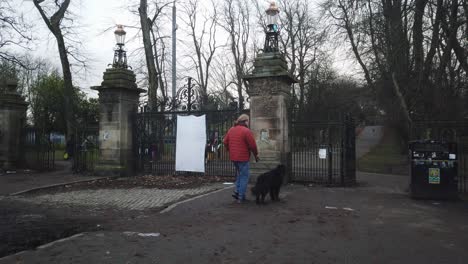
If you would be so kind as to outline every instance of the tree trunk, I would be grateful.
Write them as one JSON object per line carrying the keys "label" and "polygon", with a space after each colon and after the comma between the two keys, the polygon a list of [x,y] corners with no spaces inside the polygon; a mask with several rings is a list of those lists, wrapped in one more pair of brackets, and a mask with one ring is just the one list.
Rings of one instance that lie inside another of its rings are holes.
{"label": "tree trunk", "polygon": [[426,58],[424,64],[424,78],[426,79],[429,75],[430,71],[432,70],[433,60],[433,59],[435,55],[437,46],[439,43],[439,31],[440,23],[442,16],[443,4],[443,0],[437,0],[436,14],[433,27],[432,32],[431,42],[429,50],[427,53]]}
{"label": "tree trunk", "polygon": [[151,21],[148,17],[147,10],[147,0],[140,0],[140,5],[138,9],[140,16],[140,21],[142,32],[145,55],[148,73],[148,102],[151,109],[154,110],[157,105],[157,95],[158,83],[157,78],[158,78],[155,64],[153,51],[152,47],[153,45],[150,34],[151,28]]}
{"label": "tree trunk", "polygon": [[58,49],[61,62],[64,80],[64,91],[65,99],[64,97],[65,105],[64,109],[66,120],[66,131],[67,137],[72,134],[75,127],[74,109],[73,107],[74,103],[72,98],[73,94],[73,87],[72,76],[69,62],[67,49],[64,41],[63,34],[60,27],[61,26],[61,22],[70,3],[70,0],[64,0],[63,3],[58,6],[59,8],[49,19],[40,5],[43,1],[37,0],[32,0],[35,6],[39,12],[43,20],[51,32],[57,40]]}
{"label": "tree trunk", "polygon": [[[154,30],[150,27],[150,32],[153,40],[154,60],[154,64],[156,68],[155,70],[158,74],[163,72],[163,68],[164,59],[161,57],[164,55],[159,56],[157,48],[157,39]],[[167,101],[167,92],[164,87],[168,87],[164,84],[164,82],[162,74],[159,74],[159,78],[157,78],[157,83],[156,87],[160,89],[162,96],[162,103]],[[162,53],[163,55],[164,53],[164,47]]]}
{"label": "tree trunk", "polygon": [[348,14],[348,10],[347,9],[340,1],[340,6],[339,6],[343,12],[344,16],[343,21],[344,19],[344,26],[348,36],[354,55],[362,69],[364,73],[367,84],[371,87],[373,87],[373,82],[370,76],[369,70],[367,68],[360,56],[357,45],[354,38],[354,34],[352,30]]}
{"label": "tree trunk", "polygon": [[417,89],[420,90],[423,80],[423,55],[424,57],[423,50],[423,30],[422,28],[423,24],[423,20],[424,10],[428,0],[415,0],[415,9],[413,29],[413,44],[414,60],[415,64],[414,68],[417,79]]}
{"label": "tree trunk", "polygon": [[54,34],[56,38],[61,62],[64,79],[64,93],[65,97],[64,100],[66,123],[67,134],[71,134],[74,129],[75,125],[74,120],[74,103],[72,99],[73,93],[72,75],[71,73],[70,66],[64,41],[60,28],[57,28],[57,33]]}

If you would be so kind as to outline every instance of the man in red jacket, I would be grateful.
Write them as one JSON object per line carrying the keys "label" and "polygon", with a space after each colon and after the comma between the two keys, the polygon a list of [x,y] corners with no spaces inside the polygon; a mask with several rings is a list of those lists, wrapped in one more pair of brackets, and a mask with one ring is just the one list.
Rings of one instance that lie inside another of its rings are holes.
{"label": "man in red jacket", "polygon": [[226,134],[223,142],[228,151],[229,151],[230,159],[233,163],[236,169],[236,190],[233,196],[239,203],[245,201],[245,196],[249,179],[249,168],[250,152],[254,153],[255,160],[258,161],[258,152],[255,140],[252,133],[249,128],[249,116],[243,113],[236,121],[235,125]]}

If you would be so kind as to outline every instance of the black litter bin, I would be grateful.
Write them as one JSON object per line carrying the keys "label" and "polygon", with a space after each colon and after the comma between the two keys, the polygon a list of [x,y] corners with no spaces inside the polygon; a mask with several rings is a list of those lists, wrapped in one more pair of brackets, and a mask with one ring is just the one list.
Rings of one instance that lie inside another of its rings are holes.
{"label": "black litter bin", "polygon": [[411,165],[411,178],[410,189],[412,198],[421,199],[457,199],[457,147],[455,143],[425,140],[423,141],[411,141],[409,145]]}

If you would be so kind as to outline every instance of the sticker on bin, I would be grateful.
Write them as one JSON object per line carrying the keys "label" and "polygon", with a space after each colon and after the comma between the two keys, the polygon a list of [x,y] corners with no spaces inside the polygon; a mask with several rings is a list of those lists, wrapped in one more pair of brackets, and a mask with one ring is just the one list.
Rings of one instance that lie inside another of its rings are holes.
{"label": "sticker on bin", "polygon": [[440,169],[438,168],[429,168],[429,184],[440,184]]}
{"label": "sticker on bin", "polygon": [[449,154],[449,159],[451,160],[455,160],[456,158],[456,154],[451,154],[453,153]]}

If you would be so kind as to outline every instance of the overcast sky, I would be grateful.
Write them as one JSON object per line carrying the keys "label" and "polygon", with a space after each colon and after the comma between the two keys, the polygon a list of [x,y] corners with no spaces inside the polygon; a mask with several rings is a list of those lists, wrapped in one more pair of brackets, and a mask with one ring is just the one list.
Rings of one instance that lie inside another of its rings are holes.
{"label": "overcast sky", "polygon": [[[113,59],[113,51],[115,43],[114,33],[114,28],[116,24],[121,24],[128,25],[125,29],[127,32],[127,40],[136,34],[137,30],[131,27],[133,25],[138,26],[138,18],[130,13],[125,6],[138,4],[139,1],[133,0],[72,0],[70,10],[76,14],[78,23],[81,27],[76,30],[80,33],[79,37],[83,44],[83,49],[89,59],[88,63],[89,67],[86,74],[80,73],[73,76],[74,84],[80,87],[91,96],[96,97],[98,92],[88,89],[92,86],[101,84],[102,79],[102,74]],[[60,69],[60,63],[56,43],[54,38],[48,30],[31,0],[14,0],[19,6],[28,19],[33,21],[35,25],[34,34],[39,40],[40,45],[33,53],[34,56],[43,57],[49,59]],[[335,58],[334,65],[337,70],[343,73],[350,73],[350,68],[355,68],[355,64],[351,63],[347,57],[344,50],[340,50],[335,53]],[[126,44],[129,54],[130,65],[132,65],[132,59],[131,52],[141,45],[138,40]],[[184,34],[178,29],[177,39],[184,38]],[[178,55],[181,54],[179,50],[184,47],[178,46]],[[178,23],[180,26],[182,22],[178,18]],[[178,9],[178,17],[181,13]]]}
{"label": "overcast sky", "polygon": [[[89,70],[85,73],[78,73],[74,74],[74,84],[82,88],[86,92],[96,96],[97,92],[89,89],[90,86],[99,85],[102,80],[102,74],[113,59],[113,51],[115,43],[114,31],[113,27],[117,24],[129,24],[134,22],[135,18],[127,11],[123,7],[127,1],[125,0],[81,0],[79,1],[71,1],[71,9],[77,16],[78,23],[81,27],[76,30],[80,33],[78,37],[83,43],[83,50],[88,58]],[[33,52],[34,56],[46,58],[56,65],[60,69],[60,64],[56,42],[52,34],[50,33],[31,0],[16,0],[29,21],[33,21],[35,33],[34,34],[38,41],[39,45]],[[127,36],[134,35],[137,31],[129,27],[124,29],[128,32]],[[128,49],[134,49],[136,43],[128,43]]]}

